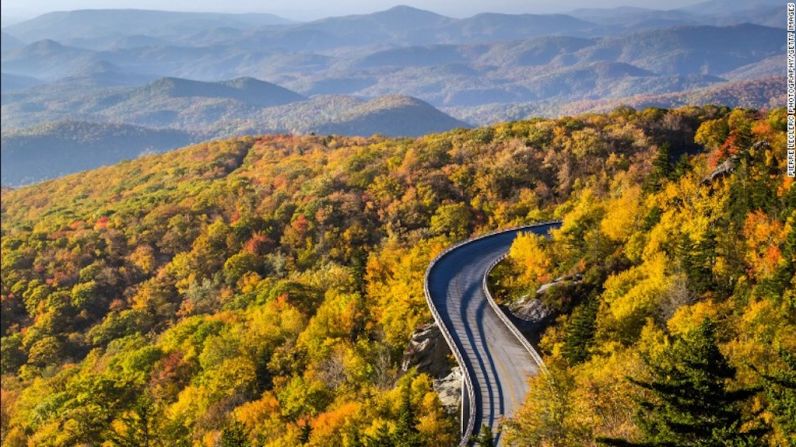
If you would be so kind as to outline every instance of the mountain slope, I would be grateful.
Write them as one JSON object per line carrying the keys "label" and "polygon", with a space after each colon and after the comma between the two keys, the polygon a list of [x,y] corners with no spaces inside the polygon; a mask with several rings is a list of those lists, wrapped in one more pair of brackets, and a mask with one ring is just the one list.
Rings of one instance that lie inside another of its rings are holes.
{"label": "mountain slope", "polygon": [[778,76],[760,80],[733,81],[712,85],[708,87],[681,92],[652,95],[640,95],[610,100],[597,101],[592,103],[584,102],[579,107],[577,103],[572,104],[566,113],[576,113],[588,110],[593,112],[597,112],[610,110],[620,105],[628,105],[636,108],[657,107],[670,108],[691,105],[698,106],[715,104],[731,107],[739,107],[759,109],[770,109],[776,107],[785,107],[785,92],[781,89],[785,81],[783,77]]}
{"label": "mountain slope", "polygon": [[0,35],[0,51],[5,52],[5,51],[23,47],[26,44],[19,39],[3,31]]}
{"label": "mountain slope", "polygon": [[[3,118],[3,185],[13,185],[40,180],[129,158],[149,150],[160,151],[182,145],[201,136],[205,138],[247,134],[278,133],[364,135],[415,136],[470,126],[417,99],[403,96],[392,96],[365,100],[348,96],[321,96],[308,99],[273,84],[250,78],[242,78],[215,83],[201,82],[165,77],[142,88],[116,87],[90,90],[74,84],[66,86],[50,85],[29,91],[4,93]],[[34,127],[22,130],[12,130],[24,126],[25,122]],[[29,109],[40,109],[37,113],[25,113]]]}
{"label": "mountain slope", "polygon": [[784,42],[781,38],[781,30],[774,28],[748,24],[743,24],[725,27],[703,26],[678,27],[670,29],[649,31],[624,37],[603,39],[594,47],[581,50],[578,55],[583,60],[589,61],[604,60],[613,60],[630,63],[661,74],[704,74],[719,75],[725,72],[756,61],[763,58],[779,54],[784,50]]}
{"label": "mountain slope", "polygon": [[42,180],[121,161],[127,159],[131,159],[148,152],[158,152],[186,145],[194,139],[188,134],[180,131],[148,129],[136,126],[65,121],[17,131],[4,131],[2,135],[2,146],[0,153],[2,160],[2,185],[18,185]]}
{"label": "mountain slope", "polygon": [[204,82],[174,78],[163,78],[142,87],[82,88],[66,85],[49,85],[35,90],[4,95],[2,117],[5,128],[23,128],[47,122],[71,119],[99,122],[121,122],[146,127],[179,129],[188,132],[214,136],[225,136],[244,133],[296,132],[300,133],[315,132],[366,135],[381,133],[388,135],[415,135],[467,126],[462,122],[454,119],[420,100],[398,96],[365,100],[352,97],[325,96],[308,99],[294,92],[270,83],[250,78],[241,78],[219,82]]}
{"label": "mountain slope", "polygon": [[3,52],[2,59],[3,72],[34,77],[41,79],[53,80],[70,75],[85,65],[102,61],[100,56],[95,52],[79,48],[67,46],[50,39],[36,41],[26,46]]}
{"label": "mountain slope", "polygon": [[740,107],[754,109],[768,109],[785,106],[784,76],[776,76],[762,79],[722,82],[705,87],[676,92],[654,94],[654,86],[646,93],[622,97],[571,101],[543,101],[520,104],[499,104],[479,107],[445,108],[444,110],[452,115],[473,123],[487,124],[496,122],[523,119],[534,116],[543,116],[554,117],[584,113],[601,113],[610,111],[621,106],[628,106],[640,109],[648,107],[660,107],[667,108],[683,106],[723,105],[730,107]]}
{"label": "mountain slope", "polygon": [[205,82],[174,78],[164,78],[129,93],[128,101],[137,101],[152,98],[207,98],[230,99],[236,100],[248,105],[266,107],[284,104],[305,99],[303,96],[274,84],[252,78],[241,78],[220,82]]}
{"label": "mountain slope", "polygon": [[314,131],[322,134],[363,135],[381,134],[388,136],[416,136],[449,130],[455,128],[465,128],[470,127],[467,123],[457,120],[442,112],[427,103],[411,97],[401,96],[388,96],[374,99],[363,103],[344,111],[340,117],[326,123],[313,126]]}
{"label": "mountain slope", "polygon": [[482,13],[471,17],[458,20],[445,27],[440,34],[453,42],[465,42],[469,43],[503,41],[551,35],[587,35],[595,33],[594,24],[563,14],[548,14],[544,15],[530,14],[510,14]]}
{"label": "mountain slope", "polygon": [[226,26],[240,28],[251,28],[267,25],[281,25],[292,23],[288,20],[269,14],[236,14],[177,12],[130,9],[86,9],[82,10],[51,12],[5,28],[4,31],[18,38],[29,41],[45,39],[50,39],[67,42],[89,44],[102,41],[110,41],[121,37],[141,35],[154,36],[171,36],[197,33],[209,28]]}
{"label": "mountain slope", "polygon": [[[669,334],[686,333],[711,318],[721,335],[720,349],[695,348],[728,359],[721,371],[740,372],[732,384],[759,394],[734,406],[738,415],[765,411],[776,424],[769,447],[788,445],[789,407],[768,400],[783,394],[763,390],[760,371],[783,375],[796,369],[779,357],[796,349],[793,294],[796,185],[784,176],[786,128],[783,109],[766,114],[713,107],[689,107],[524,121],[409,139],[277,135],[213,141],[13,190],[2,189],[2,383],[5,439],[23,445],[103,445],[129,435],[130,444],[190,445],[197,440],[234,439],[230,444],[338,446],[348,440],[381,439],[373,445],[452,446],[458,439],[456,401],[450,413],[443,409],[433,379],[446,375],[447,355],[439,354],[440,372],[402,367],[399,354],[408,347],[445,342],[412,334],[433,332],[423,286],[425,267],[448,246],[468,237],[555,216],[565,222],[549,239],[524,234],[486,285],[505,304],[533,295],[542,282],[547,294],[525,307],[542,337],[538,349],[551,369],[528,387],[534,398],[513,428],[531,432],[522,439],[571,440],[564,445],[597,445],[596,436],[633,436],[641,432],[636,414],[644,409],[628,376],[645,379],[644,357],[670,351]],[[572,407],[560,430],[537,422],[553,401]],[[713,168],[729,156],[738,168],[713,176]],[[517,397],[519,389],[491,384],[495,393]],[[474,288],[450,288],[450,293],[483,291],[480,277]],[[689,377],[704,378],[707,373],[690,363]],[[483,307],[473,316],[483,323]]]}
{"label": "mountain slope", "polygon": [[0,83],[0,91],[3,93],[25,90],[33,86],[41,84],[41,81],[35,78],[24,76],[14,75],[6,73],[1,73],[2,77]]}

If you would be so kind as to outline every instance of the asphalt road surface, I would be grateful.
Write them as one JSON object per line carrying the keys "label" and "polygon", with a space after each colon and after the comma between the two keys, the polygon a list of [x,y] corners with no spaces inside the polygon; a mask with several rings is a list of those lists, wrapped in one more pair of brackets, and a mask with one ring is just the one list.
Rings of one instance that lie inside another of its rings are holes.
{"label": "asphalt road surface", "polygon": [[475,402],[465,407],[471,408],[474,414],[474,436],[484,423],[496,434],[495,445],[503,445],[502,436],[496,431],[501,419],[511,415],[521,406],[528,389],[528,378],[538,372],[540,368],[526,349],[489,304],[483,289],[483,279],[492,263],[507,251],[518,232],[532,231],[538,234],[545,234],[555,224],[503,232],[467,243],[453,249],[444,255],[428,271],[427,284],[431,302],[436,307],[442,322],[448,330],[464,360],[464,367],[469,370],[473,383]]}

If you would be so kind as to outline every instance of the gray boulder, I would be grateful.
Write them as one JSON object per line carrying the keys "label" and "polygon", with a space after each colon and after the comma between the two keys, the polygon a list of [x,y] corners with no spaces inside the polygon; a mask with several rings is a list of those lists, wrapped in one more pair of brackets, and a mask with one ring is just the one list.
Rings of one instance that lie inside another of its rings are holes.
{"label": "gray boulder", "polygon": [[456,365],[448,375],[441,379],[435,379],[433,382],[433,388],[438,394],[444,409],[449,413],[456,413],[459,409],[461,398],[462,375],[462,371],[460,367]]}
{"label": "gray boulder", "polygon": [[414,367],[419,371],[427,374],[436,379],[440,379],[444,378],[450,374],[452,365],[450,360],[451,352],[438,327],[434,322],[418,327],[414,332],[409,342],[409,345],[404,353],[401,368],[405,372]]}

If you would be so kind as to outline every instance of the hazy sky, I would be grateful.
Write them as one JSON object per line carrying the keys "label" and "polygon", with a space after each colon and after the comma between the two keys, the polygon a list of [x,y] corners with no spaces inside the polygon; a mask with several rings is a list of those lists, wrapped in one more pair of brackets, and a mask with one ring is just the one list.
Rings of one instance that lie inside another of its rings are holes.
{"label": "hazy sky", "polygon": [[371,12],[388,8],[397,4],[405,4],[453,16],[466,16],[481,12],[531,13],[546,12],[558,12],[584,7],[609,7],[627,5],[667,9],[698,3],[699,0],[435,0],[416,1],[406,0],[226,0],[222,2],[215,0],[170,0],[166,2],[162,0],[0,0],[3,15],[9,18],[27,18],[46,12],[57,10],[112,8],[130,8],[190,11],[243,12],[268,12],[299,20],[304,20],[335,15]]}

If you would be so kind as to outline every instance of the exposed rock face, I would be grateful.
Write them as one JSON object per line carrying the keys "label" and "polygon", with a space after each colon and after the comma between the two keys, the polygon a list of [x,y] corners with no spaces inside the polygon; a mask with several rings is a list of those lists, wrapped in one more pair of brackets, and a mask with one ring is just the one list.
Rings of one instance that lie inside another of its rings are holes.
{"label": "exposed rock face", "polygon": [[574,286],[582,282],[583,278],[581,274],[574,274],[560,277],[549,283],[544,284],[539,287],[533,297],[526,297],[510,306],[509,310],[510,316],[515,324],[532,344],[537,344],[542,330],[553,321],[557,313],[556,309],[553,309],[544,304],[543,299],[544,295],[552,292],[559,287],[565,287]]}
{"label": "exposed rock face", "polygon": [[441,379],[435,379],[433,382],[433,388],[439,395],[442,404],[445,410],[450,413],[455,413],[460,409],[462,378],[462,371],[460,367],[456,365],[448,375]]}
{"label": "exposed rock face", "polygon": [[572,285],[580,283],[583,279],[581,274],[575,274],[573,275],[568,275],[557,278],[552,282],[541,285],[536,291],[536,295],[540,295],[546,293],[549,289],[565,285]]}
{"label": "exposed rock face", "polygon": [[459,366],[453,366],[450,359],[451,352],[438,326],[434,322],[419,327],[414,331],[402,361],[402,371],[406,372],[415,366],[419,372],[429,374],[433,379],[433,388],[439,395],[442,404],[446,411],[454,413],[459,410],[461,397],[462,371]]}
{"label": "exposed rock face", "polygon": [[543,304],[541,300],[536,298],[530,299],[527,298],[511,306],[511,313],[517,318],[531,324],[538,324],[542,322],[551,315],[550,310]]}
{"label": "exposed rock face", "polygon": [[413,367],[417,367],[418,371],[429,374],[433,379],[442,379],[449,375],[451,371],[451,365],[449,359],[451,353],[449,348],[443,337],[439,328],[435,323],[430,323],[422,326],[416,329],[411,338],[407,349],[404,353],[402,364],[402,370],[407,371]]}
{"label": "exposed rock face", "polygon": [[711,183],[717,179],[725,176],[730,174],[734,170],[736,166],[735,162],[733,158],[729,158],[716,167],[711,173],[702,180],[703,184],[707,184]]}

